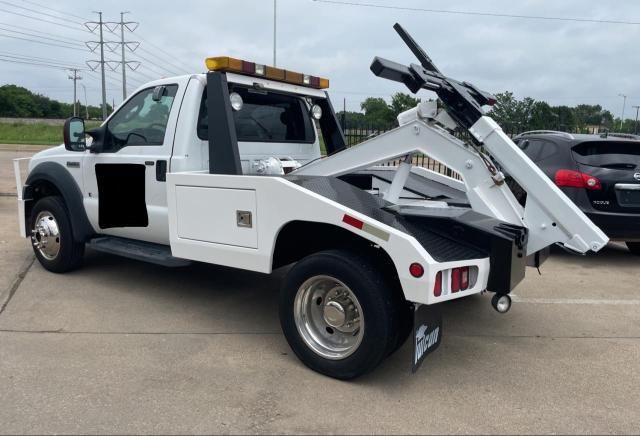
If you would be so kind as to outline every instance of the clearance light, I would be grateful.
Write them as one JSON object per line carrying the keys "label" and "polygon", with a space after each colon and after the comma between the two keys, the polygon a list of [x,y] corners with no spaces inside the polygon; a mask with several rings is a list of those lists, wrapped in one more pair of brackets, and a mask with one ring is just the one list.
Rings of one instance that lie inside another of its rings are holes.
{"label": "clearance light", "polygon": [[211,71],[220,71],[231,72],[248,75],[264,77],[268,79],[319,89],[325,89],[329,87],[329,80],[324,78],[304,74],[292,71],[250,62],[229,57],[210,57],[205,60],[206,67]]}

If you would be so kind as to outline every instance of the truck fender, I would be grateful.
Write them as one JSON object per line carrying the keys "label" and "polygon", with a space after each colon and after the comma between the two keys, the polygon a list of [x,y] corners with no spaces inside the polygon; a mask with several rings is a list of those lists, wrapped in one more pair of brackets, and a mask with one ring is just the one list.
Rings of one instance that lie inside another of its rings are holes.
{"label": "truck fender", "polygon": [[90,223],[83,204],[83,196],[78,186],[73,177],[64,166],[55,162],[45,162],[37,164],[29,174],[25,183],[23,197],[26,201],[25,214],[24,219],[29,230],[29,219],[33,205],[38,198],[38,194],[35,189],[39,184],[44,183],[53,186],[63,199],[70,216],[74,240],[78,242],[84,242],[90,238],[95,232]]}
{"label": "truck fender", "polygon": [[283,224],[278,231],[272,251],[272,270],[297,261],[311,254],[330,249],[343,249],[357,252],[363,254],[367,253],[371,254],[373,259],[379,261],[378,268],[384,268],[388,277],[392,277],[399,284],[398,272],[392,259],[383,247],[374,248],[375,243],[347,229],[332,224],[298,220],[294,220]]}

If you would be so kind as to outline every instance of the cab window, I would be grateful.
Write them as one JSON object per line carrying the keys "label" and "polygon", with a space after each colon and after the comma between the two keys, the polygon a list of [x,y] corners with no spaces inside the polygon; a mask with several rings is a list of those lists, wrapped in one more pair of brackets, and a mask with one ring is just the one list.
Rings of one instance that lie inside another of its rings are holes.
{"label": "cab window", "polygon": [[145,89],[137,94],[122,107],[118,111],[110,120],[107,128],[115,146],[120,147],[131,145],[158,146],[163,144],[168,120],[171,109],[178,87],[177,85],[165,85],[160,87]]}
{"label": "cab window", "polygon": [[[233,112],[234,123],[238,142],[278,142],[313,143],[315,139],[314,127],[305,102],[301,97],[236,86],[231,88],[229,92],[236,92],[242,97],[243,103],[242,109]],[[198,121],[198,137],[204,140],[208,139],[207,93],[204,91]]]}

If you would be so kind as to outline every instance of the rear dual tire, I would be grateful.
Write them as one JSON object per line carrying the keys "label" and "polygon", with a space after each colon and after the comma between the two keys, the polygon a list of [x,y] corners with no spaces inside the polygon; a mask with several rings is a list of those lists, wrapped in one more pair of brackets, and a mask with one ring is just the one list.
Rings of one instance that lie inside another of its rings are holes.
{"label": "rear dual tire", "polygon": [[280,321],[285,337],[296,356],[308,367],[320,373],[334,378],[346,380],[358,377],[371,371],[404,342],[407,335],[406,321],[401,315],[406,313],[407,305],[371,260],[356,253],[338,250],[330,250],[311,255],[298,262],[287,275],[280,297]]}

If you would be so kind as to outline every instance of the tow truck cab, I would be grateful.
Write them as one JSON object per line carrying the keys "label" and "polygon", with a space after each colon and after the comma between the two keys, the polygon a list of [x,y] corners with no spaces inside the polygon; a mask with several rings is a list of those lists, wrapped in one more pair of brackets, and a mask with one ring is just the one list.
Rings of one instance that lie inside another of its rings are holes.
{"label": "tow truck cab", "polygon": [[[92,136],[86,150],[71,152],[62,146],[39,153],[30,160],[29,169],[32,179],[44,169],[39,165],[55,163],[64,166],[82,194],[82,203],[90,226],[97,233],[169,245],[166,176],[168,172],[207,171],[213,163],[209,158],[209,107],[213,108],[212,117],[216,123],[230,111],[238,147],[241,174],[275,175],[287,173],[298,167],[321,157],[320,136],[315,126],[312,109],[319,115],[321,110],[314,102],[328,98],[319,85],[315,88],[229,72],[218,73],[233,102],[218,101],[211,105],[207,104],[207,75],[203,74],[168,78],[151,82],[133,92],[100,127],[88,133]],[[229,160],[222,152],[218,160]],[[233,110],[229,105],[235,105],[243,110]],[[328,86],[328,80],[322,79],[323,86]],[[223,147],[215,147],[217,153]],[[223,61],[230,58],[216,58]]]}

